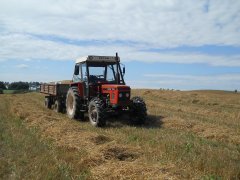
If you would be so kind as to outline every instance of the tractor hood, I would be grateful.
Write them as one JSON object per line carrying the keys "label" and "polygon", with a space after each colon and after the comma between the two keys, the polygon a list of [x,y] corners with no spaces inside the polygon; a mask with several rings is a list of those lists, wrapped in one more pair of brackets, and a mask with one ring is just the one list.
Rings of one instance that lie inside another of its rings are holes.
{"label": "tractor hood", "polygon": [[102,84],[102,92],[103,94],[107,94],[110,99],[110,101],[111,105],[116,106],[128,106],[130,102],[130,96],[131,92],[130,91],[130,87],[125,85],[108,84],[104,84],[103,86]]}
{"label": "tractor hood", "polygon": [[121,85],[111,84],[106,84],[102,85],[102,90],[107,91],[111,91],[115,90],[120,91],[130,91],[130,87],[125,85]]}

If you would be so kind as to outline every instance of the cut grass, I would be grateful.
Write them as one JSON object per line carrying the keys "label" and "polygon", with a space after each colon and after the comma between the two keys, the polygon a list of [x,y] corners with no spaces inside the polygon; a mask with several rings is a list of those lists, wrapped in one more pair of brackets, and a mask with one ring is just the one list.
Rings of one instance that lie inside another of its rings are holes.
{"label": "cut grass", "polygon": [[14,117],[9,113],[8,102],[4,101],[1,101],[0,106],[0,179],[73,179],[86,179],[90,177],[90,173],[88,169],[83,165],[79,164],[78,170],[77,172],[73,170],[72,165],[73,159],[76,161],[80,161],[81,156],[81,152],[76,151],[72,151],[68,149],[64,148],[59,149],[55,147],[52,143],[47,140],[42,140],[38,134],[36,128],[27,129],[23,122],[21,118]]}
{"label": "cut grass", "polygon": [[[59,164],[53,174],[57,174],[60,172],[67,177],[75,179],[79,178],[112,179],[152,179],[150,178],[160,179],[240,179],[240,145],[237,143],[240,137],[239,124],[239,114],[238,110],[240,98],[237,94],[221,92],[204,92],[206,91],[181,92],[149,90],[133,90],[132,94],[143,96],[147,103],[149,118],[146,124],[140,127],[136,127],[128,125],[125,117],[108,120],[106,128],[97,128],[93,127],[87,122],[82,122],[69,120],[64,114],[58,114],[50,110],[43,108],[44,96],[37,93],[0,96],[2,102],[9,102],[9,109],[2,110],[3,114],[10,113],[4,118],[22,122],[20,127],[32,133],[37,139],[41,139],[39,146],[45,147],[41,153],[33,155],[34,158],[46,153],[49,157],[54,156],[53,165],[46,161],[47,166],[55,167],[54,163]],[[11,129],[10,125],[3,129]],[[33,126],[37,128],[37,131],[33,130]],[[24,134],[24,131],[18,134]],[[3,152],[8,151],[6,148]]]}
{"label": "cut grass", "polygon": [[[188,133],[183,131],[178,131],[166,129],[149,129],[147,134],[145,128],[130,128],[125,131],[118,132],[114,135],[119,137],[119,144],[127,144],[131,146],[135,146],[140,147],[143,151],[144,162],[148,162],[150,164],[169,162],[173,162],[175,164],[179,167],[183,167],[190,172],[197,171],[197,172],[210,173],[214,175],[219,176],[226,178],[230,177],[235,178],[239,178],[240,166],[238,146],[230,145],[220,142],[214,140],[210,140],[205,138],[201,138],[192,133]],[[110,132],[108,136],[113,135]]]}

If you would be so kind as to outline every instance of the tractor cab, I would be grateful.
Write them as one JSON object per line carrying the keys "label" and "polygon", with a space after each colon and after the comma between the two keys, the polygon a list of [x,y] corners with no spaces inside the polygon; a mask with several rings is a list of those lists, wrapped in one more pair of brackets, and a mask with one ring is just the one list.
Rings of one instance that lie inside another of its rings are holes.
{"label": "tractor cab", "polygon": [[125,84],[123,77],[125,72],[125,67],[124,67],[122,72],[119,61],[120,61],[119,57],[109,56],[86,56],[78,59],[76,61],[75,69],[73,77],[73,82],[78,82],[83,81],[87,83],[98,84],[96,83],[121,84]]}
{"label": "tractor cab", "polygon": [[[77,84],[83,87],[82,91],[84,96],[89,99],[100,95],[101,96],[112,95],[112,90],[117,90],[119,86],[124,92],[124,87],[128,92],[128,96],[130,96],[130,87],[125,86],[124,75],[125,71],[125,67],[121,68],[120,62],[120,58],[116,55],[117,56],[88,56],[82,57],[76,60],[75,68],[73,78],[73,84]],[[114,101],[109,100],[115,105],[118,103],[116,101],[117,97],[114,97]]]}
{"label": "tractor cab", "polygon": [[72,119],[77,118],[83,119],[85,112],[88,112],[89,118],[91,123],[95,126],[104,126],[105,122],[105,115],[109,112],[128,112],[134,117],[133,120],[138,123],[143,123],[146,117],[146,106],[143,100],[139,97],[134,97],[130,99],[131,90],[129,86],[125,85],[124,77],[125,71],[125,67],[122,68],[120,64],[120,59],[116,52],[116,56],[91,56],[93,55],[82,57],[77,59],[74,70],[73,79],[67,94],[66,101],[66,108],[68,116]]}

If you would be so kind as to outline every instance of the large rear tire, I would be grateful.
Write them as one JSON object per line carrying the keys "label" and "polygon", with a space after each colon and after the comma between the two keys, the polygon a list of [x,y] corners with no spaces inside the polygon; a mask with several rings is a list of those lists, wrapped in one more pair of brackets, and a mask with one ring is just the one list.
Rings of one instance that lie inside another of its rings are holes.
{"label": "large rear tire", "polygon": [[131,120],[133,123],[133,124],[137,125],[141,125],[145,123],[147,116],[147,110],[146,105],[144,101],[141,97],[135,96],[137,97],[133,97],[131,100],[132,103],[130,108],[131,112],[130,117],[131,115]]}
{"label": "large rear tire", "polygon": [[83,120],[84,118],[84,113],[80,111],[81,109],[81,99],[78,92],[78,88],[76,87],[70,87],[67,94],[66,101],[66,108],[67,114],[70,119],[79,119]]}
{"label": "large rear tire", "polygon": [[96,127],[101,127],[105,126],[106,122],[105,118],[104,105],[103,101],[99,98],[94,98],[90,101],[88,111],[89,115],[89,119],[92,125]]}

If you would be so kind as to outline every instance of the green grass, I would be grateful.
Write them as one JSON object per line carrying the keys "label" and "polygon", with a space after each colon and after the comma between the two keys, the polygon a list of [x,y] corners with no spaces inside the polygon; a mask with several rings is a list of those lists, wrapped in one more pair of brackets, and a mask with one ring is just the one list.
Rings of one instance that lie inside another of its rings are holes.
{"label": "green grass", "polygon": [[15,94],[28,92],[28,90],[3,90],[3,94]]}
{"label": "green grass", "polygon": [[8,113],[8,103],[1,100],[0,107],[0,179],[74,179],[86,179],[90,177],[90,173],[88,169],[84,165],[78,164],[80,169],[77,171],[73,170],[72,161],[73,158],[79,161],[82,157],[82,152],[78,151],[69,151],[69,149],[63,148],[59,149],[50,142],[41,138],[38,134],[36,128],[27,129],[23,123],[21,119],[15,117]]}

